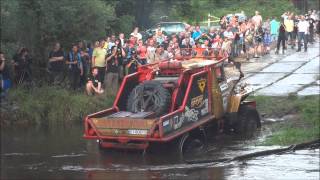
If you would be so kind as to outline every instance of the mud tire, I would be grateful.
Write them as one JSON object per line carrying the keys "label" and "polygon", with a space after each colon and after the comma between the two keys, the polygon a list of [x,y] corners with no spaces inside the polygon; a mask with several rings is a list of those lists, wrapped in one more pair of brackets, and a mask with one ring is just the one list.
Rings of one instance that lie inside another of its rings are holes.
{"label": "mud tire", "polygon": [[180,159],[188,159],[201,154],[206,151],[207,147],[206,135],[201,131],[197,129],[194,130],[188,133],[183,134],[182,136],[178,138],[177,143],[177,147],[176,151],[180,157]]}
{"label": "mud tire", "polygon": [[257,129],[261,127],[261,123],[259,114],[255,108],[247,105],[241,105],[239,109],[238,115],[238,119],[236,123],[235,124],[234,129],[237,134],[239,134],[244,137],[252,137]]}
{"label": "mud tire", "polygon": [[127,103],[127,111],[134,112],[155,112],[155,115],[158,117],[166,113],[168,113],[171,103],[171,96],[168,90],[164,88],[160,82],[156,81],[145,81],[134,88],[130,94]]}

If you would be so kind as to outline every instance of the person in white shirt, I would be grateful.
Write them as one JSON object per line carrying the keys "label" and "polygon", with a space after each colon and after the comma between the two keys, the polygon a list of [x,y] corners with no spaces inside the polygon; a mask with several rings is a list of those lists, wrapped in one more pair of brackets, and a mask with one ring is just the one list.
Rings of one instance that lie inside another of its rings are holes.
{"label": "person in white shirt", "polygon": [[309,22],[305,20],[305,17],[303,16],[301,16],[300,22],[299,20],[297,27],[298,25],[298,48],[297,52],[301,51],[301,42],[303,39],[304,43],[304,50],[306,53],[307,49],[307,37],[309,26]]}
{"label": "person in white shirt", "polygon": [[139,32],[139,28],[137,27],[135,27],[133,31],[130,35],[136,37],[138,41],[139,40],[142,39],[142,36]]}

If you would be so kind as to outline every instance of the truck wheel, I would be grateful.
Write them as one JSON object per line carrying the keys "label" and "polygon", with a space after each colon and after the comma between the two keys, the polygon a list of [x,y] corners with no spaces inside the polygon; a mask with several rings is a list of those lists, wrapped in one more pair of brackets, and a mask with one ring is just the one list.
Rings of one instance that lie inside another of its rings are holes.
{"label": "truck wheel", "polygon": [[197,155],[201,154],[206,150],[207,146],[206,137],[205,132],[198,130],[193,130],[192,132],[188,133],[186,133],[179,138],[178,143],[178,152],[182,160],[183,159],[188,159],[189,157],[193,157]]}
{"label": "truck wheel", "polygon": [[154,81],[145,81],[134,88],[130,94],[127,103],[127,111],[134,112],[155,112],[156,116],[158,117],[168,112],[169,109],[171,104],[171,96],[168,90],[164,88],[160,82]]}
{"label": "truck wheel", "polygon": [[260,117],[256,109],[253,107],[247,105],[244,105],[240,106],[238,114],[238,119],[234,127],[235,132],[245,137],[252,137],[257,129],[261,127]]}

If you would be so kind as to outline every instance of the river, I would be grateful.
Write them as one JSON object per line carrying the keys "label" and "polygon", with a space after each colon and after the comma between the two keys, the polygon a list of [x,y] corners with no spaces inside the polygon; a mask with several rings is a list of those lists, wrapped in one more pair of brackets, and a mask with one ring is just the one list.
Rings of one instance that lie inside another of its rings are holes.
{"label": "river", "polygon": [[[172,154],[164,149],[162,152],[147,152],[144,157],[141,152],[111,151],[100,151],[96,141],[82,139],[83,130],[81,125],[75,125],[72,127],[64,128],[50,131],[39,129],[28,128],[12,130],[6,129],[2,129],[1,134],[1,179],[65,179],[69,180],[74,179],[137,179],[141,180],[154,179],[259,179],[319,179],[319,150],[302,150],[291,153],[255,158],[247,161],[224,163],[190,164],[186,164],[180,159],[169,154]],[[256,151],[277,148],[276,146],[257,146],[256,144],[260,142],[264,135],[260,135],[253,139],[249,140],[241,140],[229,135],[222,135],[209,138],[208,152],[196,158],[214,159],[216,158],[231,157]]]}

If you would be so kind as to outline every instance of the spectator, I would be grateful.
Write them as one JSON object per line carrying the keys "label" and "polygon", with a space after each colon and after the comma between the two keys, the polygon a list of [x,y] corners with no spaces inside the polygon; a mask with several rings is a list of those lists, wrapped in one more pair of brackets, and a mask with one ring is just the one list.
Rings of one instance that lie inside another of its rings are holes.
{"label": "spectator", "polygon": [[20,52],[16,55],[15,55],[13,59],[14,61],[14,66],[16,78],[15,77],[17,85],[18,84],[22,84],[25,80],[29,82],[33,81],[32,80],[32,76],[31,69],[30,64],[31,66],[32,59],[27,48],[21,48]]}
{"label": "spectator", "polygon": [[0,94],[1,92],[0,97],[1,99],[4,95],[5,96],[6,91],[11,87],[11,83],[8,67],[6,64],[6,60],[3,52],[0,52]]}
{"label": "spectator", "polygon": [[191,38],[189,33],[185,35],[185,37],[182,41],[181,48],[192,48],[195,44],[194,40]]}
{"label": "spectator", "polygon": [[173,51],[173,55],[175,59],[181,59],[182,58],[181,54],[181,50],[179,46],[179,44],[180,43],[177,42],[173,43],[173,48],[172,46]]}
{"label": "spectator", "polygon": [[70,86],[73,90],[75,90],[79,87],[80,83],[80,76],[84,75],[83,74],[83,68],[82,61],[80,53],[76,44],[75,43],[72,47],[72,50],[70,51],[68,55],[68,59],[66,62],[66,63],[68,66],[68,74]]}
{"label": "spectator", "polygon": [[164,48],[164,46],[160,45],[159,45],[156,50],[155,57],[155,61],[158,61],[169,60],[169,56],[168,53]]}
{"label": "spectator", "polygon": [[164,40],[164,36],[162,32],[163,31],[156,31],[156,34],[155,35],[157,44],[162,44],[162,43]]}
{"label": "spectator", "polygon": [[296,42],[298,34],[298,29],[299,17],[297,14],[296,17],[295,15],[293,19],[294,23],[293,38],[294,44],[294,48],[296,46]]}
{"label": "spectator", "polygon": [[115,44],[116,38],[114,34],[113,35],[112,34],[108,43],[108,51],[112,49],[110,48],[116,45]]}
{"label": "spectator", "polygon": [[308,37],[308,42],[311,42],[309,43],[313,44],[315,40],[314,39],[314,34],[315,20],[309,16],[308,17],[307,21],[309,22],[309,26]]}
{"label": "spectator", "polygon": [[50,78],[50,84],[60,84],[63,80],[64,76],[63,72],[64,74],[63,68],[64,70],[64,59],[65,55],[62,49],[61,48],[60,43],[56,42],[53,49],[49,54],[49,62],[48,66]]}
{"label": "spectator", "polygon": [[268,17],[265,22],[264,21],[262,27],[264,32],[268,32],[270,34],[271,29],[270,28],[270,20]]}
{"label": "spectator", "polygon": [[89,96],[96,94],[101,94],[105,91],[102,89],[102,85],[100,81],[99,82],[98,73],[98,68],[94,67],[92,69],[92,73],[88,78],[86,86],[86,91]]}
{"label": "spectator", "polygon": [[[109,43],[111,40],[111,38],[109,37],[107,37],[105,38],[103,44],[104,42],[103,47],[103,49],[107,52],[108,52],[110,48],[109,47]],[[100,39],[100,41],[101,41],[101,40]],[[100,45],[99,44],[99,46],[100,46]]]}
{"label": "spectator", "polygon": [[[89,57],[90,64],[89,65],[90,68],[88,69],[91,69],[92,61],[91,63],[93,51],[94,49],[94,45],[92,43],[88,43],[87,46],[88,53]],[[99,46],[99,41],[98,44]]]}
{"label": "spectator", "polygon": [[137,72],[138,67],[143,64],[140,63],[135,50],[133,49],[131,52],[131,56],[129,57],[128,62],[126,66],[126,74],[131,74]]}
{"label": "spectator", "polygon": [[254,35],[254,26],[252,25],[251,27],[246,30],[244,39],[245,45],[245,49],[246,59],[249,60],[250,58],[250,54],[251,56],[254,46],[254,39],[253,41]]}
{"label": "spectator", "polygon": [[208,38],[211,46],[211,42],[212,44],[214,37],[215,39],[216,33],[216,29],[214,27],[210,27],[208,35]]}
{"label": "spectator", "polygon": [[119,39],[121,43],[121,46],[124,47],[125,43],[125,37],[124,33],[120,33],[119,35]]}
{"label": "spectator", "polygon": [[226,30],[225,32],[224,30],[223,36],[224,34],[224,39],[230,40],[230,41],[234,39],[234,35],[232,31],[231,30],[232,27],[230,26],[228,26]]}
{"label": "spectator", "polygon": [[136,49],[136,50],[138,57],[138,58],[142,64],[146,64],[147,62],[147,47],[144,45],[142,40],[140,40],[142,39],[138,40],[138,45]]}
{"label": "spectator", "polygon": [[272,42],[275,42],[277,40],[279,27],[279,22],[274,18],[276,17],[273,17],[270,23],[270,33]]}
{"label": "spectator", "polygon": [[287,19],[284,20],[284,24],[286,32],[286,38],[288,42],[288,45],[291,45],[292,49],[294,48],[295,41],[293,37],[294,26],[294,22],[292,18],[292,16],[288,16]]}
{"label": "spectator", "polygon": [[270,52],[270,47],[272,40],[271,42],[271,38],[270,31],[266,31],[264,34],[263,43],[264,46],[263,51],[265,54],[269,54]]}
{"label": "spectator", "polygon": [[204,44],[201,44],[201,48],[206,48],[206,49],[210,48],[209,44],[209,40],[208,39],[204,41]]}
{"label": "spectator", "polygon": [[285,29],[284,20],[282,19],[278,32],[279,32],[277,43],[276,55],[277,54],[279,54],[280,44],[281,42],[282,44],[282,52],[284,55],[285,49],[285,42],[286,40],[285,31],[286,33]]}
{"label": "spectator", "polygon": [[[239,55],[240,53],[240,51],[238,51],[242,48],[240,47],[239,46],[240,34],[240,30],[238,25],[237,24],[239,23],[234,23],[232,26],[231,30],[234,36],[232,41],[231,48],[232,49],[231,54],[232,58],[233,58]],[[236,22],[238,21],[236,20],[235,20]]]}
{"label": "spectator", "polygon": [[138,40],[142,39],[142,36],[139,32],[139,28],[137,27],[135,27],[133,31],[133,32],[129,35],[134,37]]}
{"label": "spectator", "polygon": [[185,37],[186,33],[187,32],[184,31],[180,32],[178,36],[179,46],[181,47],[182,46],[182,42]]}
{"label": "spectator", "polygon": [[155,52],[156,50],[155,43],[154,39],[150,38],[147,42],[148,42],[147,45],[147,51],[146,55],[147,63],[151,63],[151,62],[154,58]]}
{"label": "spectator", "polygon": [[306,21],[304,16],[301,16],[301,18],[298,24],[298,48],[297,52],[300,52],[301,50],[301,46],[302,46],[301,42],[303,39],[304,43],[304,51],[307,52],[307,35],[309,28],[309,23]]}
{"label": "spectator", "polygon": [[290,13],[291,12],[284,12],[281,16],[282,19],[285,20],[287,19]]}
{"label": "spectator", "polygon": [[259,58],[261,56],[262,46],[261,46],[263,42],[263,38],[264,34],[263,30],[261,26],[257,26],[259,27],[255,27],[254,38],[254,49],[255,53],[254,58]]}
{"label": "spectator", "polygon": [[116,39],[115,44],[115,45],[117,49],[117,53],[119,60],[119,80],[121,80],[124,76],[124,66],[123,68],[124,64],[124,59],[126,56],[125,50],[124,49],[121,44],[121,40],[120,39]]}
{"label": "spectator", "polygon": [[83,74],[80,77],[80,85],[83,86],[87,83],[86,82],[87,77],[90,73],[89,70],[90,72],[90,67],[91,61],[88,51],[90,49],[88,49],[83,41],[80,41],[78,44],[78,48],[81,58],[83,70]]}
{"label": "spectator", "polygon": [[99,43],[99,46],[95,47],[93,51],[92,58],[92,67],[97,67],[98,69],[98,74],[99,82],[104,82],[105,71],[106,67],[106,59],[105,61],[106,55],[106,51],[104,48],[105,42],[102,38]]}
{"label": "spectator", "polygon": [[212,47],[212,48],[216,49],[220,49],[221,48],[222,40],[223,39],[221,39],[219,34],[217,34],[213,40]]}
{"label": "spectator", "polygon": [[256,28],[262,26],[262,17],[259,12],[260,11],[255,11],[255,16],[252,17],[252,21],[254,25]]}
{"label": "spectator", "polygon": [[198,24],[195,28],[195,30],[192,35],[192,38],[196,41],[201,37],[202,33],[201,29],[200,31],[200,27]]}
{"label": "spectator", "polygon": [[118,89],[119,77],[119,55],[117,52],[117,48],[118,47],[114,46],[111,48],[111,52],[108,55],[106,59],[107,63],[106,75],[105,82],[105,88],[106,92],[112,95],[115,95]]}
{"label": "spectator", "polygon": [[227,20],[226,16],[222,16],[220,19],[219,24],[220,24],[220,28],[222,29],[226,29],[227,25]]}

